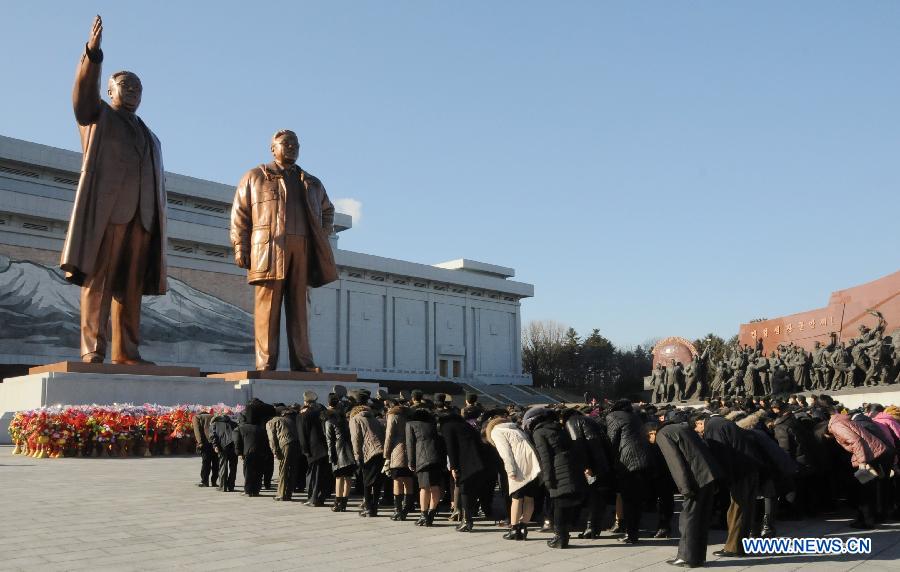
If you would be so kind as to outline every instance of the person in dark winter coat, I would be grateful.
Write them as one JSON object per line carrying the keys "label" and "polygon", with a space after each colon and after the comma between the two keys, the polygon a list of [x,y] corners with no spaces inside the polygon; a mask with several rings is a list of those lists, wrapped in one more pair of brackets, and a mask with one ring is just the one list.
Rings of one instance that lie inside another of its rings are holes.
{"label": "person in dark winter coat", "polygon": [[620,541],[631,544],[638,542],[641,513],[644,495],[649,486],[649,481],[652,476],[652,462],[648,442],[643,433],[642,423],[638,415],[634,413],[630,402],[625,400],[615,403],[606,418],[607,431],[613,452],[616,457],[614,465],[617,478],[617,487],[622,497],[623,519],[625,534]]}
{"label": "person in dark winter coat", "polygon": [[332,480],[331,468],[328,458],[328,447],[324,430],[323,415],[324,408],[317,401],[318,397],[315,392],[309,391],[303,393],[304,401],[304,407],[300,415],[299,430],[300,447],[307,461],[306,481],[308,498],[305,505],[319,507],[324,505],[325,499],[329,496]]}
{"label": "person in dark winter coat", "polygon": [[372,517],[377,516],[378,504],[377,492],[381,490],[383,478],[383,472],[384,425],[377,419],[368,406],[358,405],[351,410],[349,418],[351,441],[357,465],[361,467],[364,501],[360,509],[360,517]]}
{"label": "person in dark winter coat", "polygon": [[713,553],[719,556],[738,556],[743,555],[742,539],[750,536],[755,518],[755,507],[760,468],[763,462],[762,456],[752,438],[732,422],[719,415],[714,415],[706,419],[701,419],[695,424],[695,428],[703,437],[721,467],[725,470],[731,500],[727,514],[728,533],[724,549]]}
{"label": "person in dark winter coat", "polygon": [[798,471],[796,479],[796,496],[790,507],[795,517],[804,512],[811,516],[815,513],[815,497],[812,493],[816,486],[815,480],[822,469],[822,460],[823,454],[820,446],[813,434],[811,423],[805,423],[799,419],[781,403],[776,403],[773,409],[778,416],[774,422],[773,429],[774,437],[779,445],[798,465]]}
{"label": "person in dark winter coat", "polygon": [[[262,401],[257,398],[253,398],[246,405],[244,414],[247,421],[257,425],[264,431],[268,421],[277,415],[276,411],[273,405]],[[268,490],[272,488],[271,482],[274,471],[274,456],[268,444],[268,440],[264,438],[264,443],[259,455],[258,459],[261,475],[262,487]]]}
{"label": "person in dark winter coat", "polygon": [[335,480],[335,500],[332,512],[345,512],[349,495],[351,480],[357,469],[351,441],[349,423],[340,404],[339,399],[335,396],[330,399],[328,408],[325,413],[325,433],[328,452],[328,458]]}
{"label": "person in dark winter coat", "polygon": [[483,446],[479,432],[454,411],[441,414],[441,430],[448,459],[451,475],[459,490],[462,522],[456,529],[460,532],[469,532],[473,531],[476,502],[482,494],[481,490],[488,478],[486,471],[486,462],[483,455]]}
{"label": "person in dark winter coat", "polygon": [[298,458],[300,454],[299,438],[297,434],[297,424],[296,420],[297,412],[288,407],[275,408],[279,415],[269,420],[266,425],[266,430],[270,448],[275,456],[279,460],[278,485],[274,501],[290,501],[294,490],[297,475],[296,470],[298,466]]}
{"label": "person in dark winter coat", "polygon": [[552,548],[564,548],[568,547],[570,530],[575,524],[587,487],[585,477],[586,463],[578,454],[579,450],[573,443],[567,431],[563,429],[559,416],[556,412],[548,409],[540,414],[531,422],[534,446],[538,455],[543,481],[553,504],[555,536],[547,543]]}
{"label": "person in dark winter coat", "polygon": [[674,495],[676,491],[676,487],[661,451],[656,441],[656,435],[660,424],[652,420],[643,425],[647,436],[654,467],[654,473],[651,483],[650,496],[655,502],[658,517],[657,528],[654,538],[669,538],[671,534],[671,523],[674,512]]}
{"label": "person in dark winter coat", "polygon": [[406,428],[406,449],[410,470],[416,473],[420,492],[420,505],[422,513],[415,525],[419,526],[431,526],[438,510],[442,487],[443,469],[445,465],[445,459],[436,429],[435,417],[425,406],[411,409],[407,419]]}
{"label": "person in dark winter coat", "polygon": [[210,422],[209,438],[214,450],[218,456],[219,470],[219,484],[218,491],[223,492],[233,492],[236,478],[237,456],[235,451],[234,434],[236,423],[227,415],[221,414],[212,418]]}
{"label": "person in dark winter coat", "polygon": [[211,485],[217,488],[218,472],[218,459],[211,443],[210,443],[208,434],[212,417],[213,417],[209,411],[205,411],[194,415],[192,419],[192,426],[196,444],[197,452],[200,454],[201,460],[200,487],[207,487]]}
{"label": "person in dark winter coat", "polygon": [[245,420],[237,426],[233,434],[236,454],[243,460],[244,486],[244,495],[251,497],[258,497],[262,484],[263,457],[269,449],[265,430],[256,424],[249,422]]}
{"label": "person in dark winter coat", "polygon": [[668,563],[682,567],[697,567],[705,564],[708,541],[709,523],[712,515],[714,488],[714,483],[722,477],[724,473],[712,453],[704,442],[687,423],[674,423],[664,425],[657,431],[655,440],[678,490],[684,497],[679,525],[681,534],[676,558]]}
{"label": "person in dark winter coat", "polygon": [[592,418],[585,415],[579,410],[571,408],[564,411],[563,418],[566,429],[580,458],[584,460],[586,467],[585,473],[588,483],[587,502],[588,506],[585,530],[577,536],[591,539],[599,537],[602,525],[602,520],[605,509],[605,502],[613,487],[615,478],[612,468],[611,453],[606,428]]}
{"label": "person in dark winter coat", "polygon": [[760,410],[736,422],[739,427],[748,431],[750,436],[756,444],[762,456],[763,463],[761,464],[759,476],[758,494],[763,497],[763,511],[761,520],[758,527],[755,521],[753,529],[754,535],[764,538],[769,538],[777,536],[774,524],[777,498],[784,495],[793,496],[794,479],[798,470],[798,464],[784,450],[780,448],[772,435],[768,431],[762,421],[764,412]]}

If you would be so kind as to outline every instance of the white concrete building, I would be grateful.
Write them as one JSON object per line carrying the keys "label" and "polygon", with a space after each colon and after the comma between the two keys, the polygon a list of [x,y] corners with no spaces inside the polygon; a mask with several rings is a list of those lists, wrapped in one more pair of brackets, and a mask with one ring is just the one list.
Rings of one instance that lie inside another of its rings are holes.
{"label": "white concrete building", "polygon": [[[533,285],[511,280],[514,269],[463,259],[432,265],[421,264],[343,250],[339,250],[337,233],[331,237],[341,279],[311,293],[310,334],[315,359],[326,371],[356,372],[360,379],[422,381],[452,379],[473,383],[531,384],[531,378],[521,373],[520,300],[533,296]],[[56,270],[70,214],[81,164],[80,153],[0,136],[0,364],[36,364],[78,358],[78,289],[61,280]],[[165,297],[145,298],[142,328],[144,357],[160,363],[197,366],[206,372],[245,369],[253,367],[252,326],[252,288],[246,284],[244,271],[234,266],[227,232],[234,187],[167,172],[170,292]],[[336,215],[336,233],[352,228],[352,220],[347,214]]]}

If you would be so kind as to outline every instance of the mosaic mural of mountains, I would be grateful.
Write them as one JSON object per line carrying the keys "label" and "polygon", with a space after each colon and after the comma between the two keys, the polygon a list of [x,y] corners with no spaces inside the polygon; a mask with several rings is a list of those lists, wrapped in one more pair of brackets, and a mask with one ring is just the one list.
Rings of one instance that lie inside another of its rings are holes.
{"label": "mosaic mural of mountains", "polygon": [[[198,290],[179,280],[169,277],[167,295],[145,297],[142,309],[142,353],[146,359],[168,363],[219,362],[223,365],[253,363],[252,315],[238,307]],[[5,354],[60,356],[62,360],[77,357],[79,345],[80,288],[67,283],[59,269],[25,261],[16,261],[0,255],[0,344]],[[215,356],[206,355],[196,360],[197,352],[215,352]]]}

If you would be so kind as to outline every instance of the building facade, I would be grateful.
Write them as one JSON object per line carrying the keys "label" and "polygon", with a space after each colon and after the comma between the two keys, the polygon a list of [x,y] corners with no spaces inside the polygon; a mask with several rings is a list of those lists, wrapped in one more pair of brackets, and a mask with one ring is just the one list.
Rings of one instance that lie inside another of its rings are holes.
{"label": "building facade", "polygon": [[[520,300],[533,296],[533,285],[512,280],[514,269],[461,259],[432,266],[338,249],[338,234],[352,228],[352,218],[339,212],[331,239],[339,272],[339,281],[310,292],[310,338],[316,362],[327,371],[357,373],[360,379],[422,381],[448,379],[487,384],[531,384],[530,376],[521,374]],[[80,289],[63,281],[58,264],[81,167],[81,154],[0,135],[0,364],[38,364],[78,358]],[[245,272],[235,266],[227,232],[234,187],[166,172],[168,232],[169,291],[165,296],[145,297],[142,313],[142,355],[161,364],[193,365],[210,372],[253,368],[252,289],[246,282]],[[286,348],[280,366],[286,368]]]}

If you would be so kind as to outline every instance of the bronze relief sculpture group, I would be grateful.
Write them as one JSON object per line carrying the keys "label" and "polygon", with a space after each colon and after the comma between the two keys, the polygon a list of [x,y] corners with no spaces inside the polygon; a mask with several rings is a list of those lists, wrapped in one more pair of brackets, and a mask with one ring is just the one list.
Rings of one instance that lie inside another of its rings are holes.
{"label": "bronze relief sculpture group", "polygon": [[[151,364],[140,355],[140,320],[142,295],[165,295],[167,287],[166,193],[160,141],[136,113],[141,101],[142,85],[137,75],[128,71],[114,72],[107,82],[108,104],[100,96],[103,22],[97,15],[78,67],[73,92],[73,107],[81,138],[83,156],[81,173],[60,264],[69,282],[81,286],[81,358],[84,362],[103,363],[111,336],[111,362],[128,365]],[[255,287],[254,321],[257,370],[274,370],[277,364],[282,301],[285,308],[291,370],[316,371],[309,345],[307,317],[307,287],[319,287],[337,279],[337,271],[328,237],[333,231],[334,208],[320,180],[298,167],[299,141],[294,131],[280,130],[272,139],[273,162],[249,170],[238,184],[231,215],[230,237],[237,265],[248,271],[248,282]]]}

